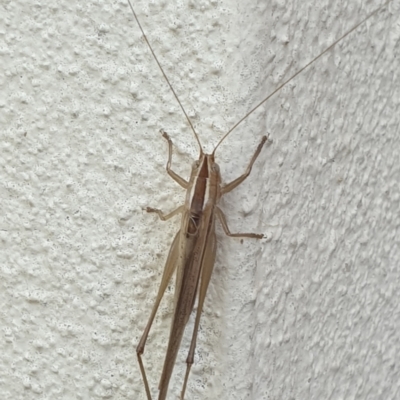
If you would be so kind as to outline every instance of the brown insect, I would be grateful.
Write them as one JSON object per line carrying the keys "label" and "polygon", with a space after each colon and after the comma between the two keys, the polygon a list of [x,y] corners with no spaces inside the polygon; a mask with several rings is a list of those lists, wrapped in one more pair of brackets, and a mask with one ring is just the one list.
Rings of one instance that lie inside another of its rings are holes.
{"label": "brown insect", "polygon": [[185,392],[191,367],[193,363],[200,319],[207,290],[214,265],[216,252],[216,242],[215,225],[218,218],[226,235],[234,237],[261,239],[264,235],[255,233],[231,233],[224,214],[217,204],[223,195],[232,191],[248,177],[255,162],[268,138],[263,136],[244,173],[230,183],[223,184],[219,168],[215,160],[215,153],[219,146],[233,130],[251,114],[288,83],[331,49],[338,43],[389,3],[389,1],[371,13],[283,83],[254,107],[227,132],[219,142],[211,154],[204,154],[200,140],[189,118],[156,56],[144,32],[130,1],[128,0],[130,7],[145,40],[159,68],[184,114],[200,148],[199,158],[193,164],[189,182],[171,169],[173,144],[167,133],[162,131],[163,138],[167,140],[169,153],[166,168],[168,174],[181,186],[186,190],[186,199],[184,204],[166,215],[159,209],[147,207],[147,212],[157,214],[161,220],[165,221],[176,215],[181,214],[181,225],[172,243],[165,266],[160,286],[147,324],[136,350],[139,364],[148,400],[152,400],[151,393],[142,357],[147,339],[161,300],[174,272],[176,271],[175,304],[169,340],[160,382],[158,400],[167,399],[168,387],[183,335],[197,296],[198,304],[189,352],[186,360],[187,366],[180,399],[184,399]]}

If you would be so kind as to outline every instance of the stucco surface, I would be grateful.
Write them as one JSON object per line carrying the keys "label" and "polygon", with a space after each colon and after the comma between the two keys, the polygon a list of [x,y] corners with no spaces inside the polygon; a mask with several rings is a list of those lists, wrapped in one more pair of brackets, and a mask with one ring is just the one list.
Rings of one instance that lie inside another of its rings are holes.
{"label": "stucco surface", "polygon": [[[171,240],[178,228],[179,218],[164,223],[143,211],[147,205],[170,211],[183,202],[185,192],[166,174],[167,145],[158,132],[163,127],[174,140],[173,169],[186,178],[198,151],[192,133],[154,62],[125,1],[3,1],[0,7],[0,172],[0,356],[0,398],[17,400],[146,399],[134,350],[147,321]],[[232,231],[265,232],[266,238],[260,241],[227,238],[218,226],[218,254],[203,313],[195,360],[188,386],[187,399],[255,400],[400,399],[399,215],[400,29],[398,0],[389,5],[278,93],[234,131],[216,153],[225,183],[237,177],[244,169],[262,135],[270,137],[248,179],[221,202]],[[207,151],[211,151],[223,134],[253,106],[381,3],[380,1],[225,1],[134,1],[134,6],[155,50],[193,122]],[[149,338],[144,358],[155,397],[171,320],[173,288],[171,283]],[[170,387],[170,399],[178,399],[190,338],[190,324]]]}

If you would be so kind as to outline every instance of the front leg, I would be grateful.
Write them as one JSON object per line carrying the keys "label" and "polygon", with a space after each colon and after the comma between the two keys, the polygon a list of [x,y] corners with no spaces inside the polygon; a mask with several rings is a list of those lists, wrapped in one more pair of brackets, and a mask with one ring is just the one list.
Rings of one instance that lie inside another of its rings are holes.
{"label": "front leg", "polygon": [[160,132],[164,138],[168,141],[168,148],[169,152],[168,159],[166,167],[167,173],[180,185],[185,189],[187,189],[189,184],[185,179],[181,177],[177,174],[171,169],[172,153],[172,149],[173,145],[172,141],[169,136],[165,131],[161,129]]}
{"label": "front leg", "polygon": [[227,193],[233,190],[248,177],[251,171],[253,165],[255,161],[259,155],[264,144],[267,141],[268,137],[264,136],[258,146],[245,172],[245,173],[233,181],[227,184],[221,188],[221,193],[222,195]]}

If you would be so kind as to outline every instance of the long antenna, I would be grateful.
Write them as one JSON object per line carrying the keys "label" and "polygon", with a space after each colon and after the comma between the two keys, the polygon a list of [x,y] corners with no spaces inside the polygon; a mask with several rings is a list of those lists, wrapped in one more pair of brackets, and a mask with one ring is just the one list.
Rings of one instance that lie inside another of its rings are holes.
{"label": "long antenna", "polygon": [[192,123],[179,99],[168,78],[154,52],[152,47],[144,31],[134,10],[130,0],[128,0],[128,2],[134,17],[138,25],[147,44],[157,64],[163,75],[173,94],[184,114],[195,136],[195,137],[200,149],[201,154],[202,152],[202,146],[200,142],[199,138],[194,128]]}
{"label": "long antenna", "polygon": [[333,43],[317,56],[300,69],[293,75],[283,83],[279,86],[271,93],[253,108],[246,114],[237,122],[233,126],[222,138],[218,143],[214,149],[213,154],[226,137],[239,125],[251,114],[286,85],[288,83],[301,73],[317,60],[330,50],[343,39],[351,33],[386,6],[393,0],[388,0],[381,6],[372,12],[360,22],[344,34],[338,39],[333,42]]}

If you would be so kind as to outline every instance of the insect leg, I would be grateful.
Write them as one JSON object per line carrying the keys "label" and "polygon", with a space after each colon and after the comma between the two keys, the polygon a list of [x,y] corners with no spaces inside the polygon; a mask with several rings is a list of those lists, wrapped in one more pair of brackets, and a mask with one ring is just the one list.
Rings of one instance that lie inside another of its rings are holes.
{"label": "insect leg", "polygon": [[234,237],[245,237],[259,239],[263,238],[264,236],[263,234],[249,233],[231,233],[227,224],[226,218],[224,214],[220,208],[216,206],[216,214],[220,221],[224,231],[227,236]]}
{"label": "insect leg", "polygon": [[168,214],[164,214],[161,210],[150,207],[146,207],[146,211],[149,213],[156,213],[162,221],[165,221],[180,213],[184,210],[184,206],[182,205]]}
{"label": "insect leg", "polygon": [[167,133],[163,130],[160,131],[160,132],[164,138],[168,141],[168,149],[169,153],[168,158],[166,169],[168,174],[180,185],[185,189],[187,189],[189,184],[185,179],[181,177],[177,174],[171,169],[172,153],[172,149],[173,145],[172,141]]}
{"label": "insect leg", "polygon": [[181,400],[183,400],[191,367],[194,361],[194,354],[196,346],[197,337],[199,326],[200,319],[204,303],[205,298],[215,261],[216,249],[216,239],[215,232],[213,232],[208,239],[203,259],[201,272],[199,294],[199,299],[198,304],[191,343],[187,359],[186,361],[187,365],[183,386],[181,394]]}
{"label": "insect leg", "polygon": [[148,381],[143,362],[142,357],[149,332],[158,309],[161,300],[167,287],[172,275],[176,268],[177,262],[179,255],[179,240],[180,232],[179,230],[175,237],[170,250],[164,270],[161,282],[153,308],[145,329],[136,350],[138,360],[141,372],[143,379],[148,400],[152,400],[149,387]]}
{"label": "insect leg", "polygon": [[258,146],[244,174],[243,174],[239,177],[233,181],[227,184],[221,188],[221,193],[222,195],[227,193],[233,190],[248,177],[251,171],[253,165],[258,156],[259,155],[264,144],[267,140],[267,136],[264,136]]}

